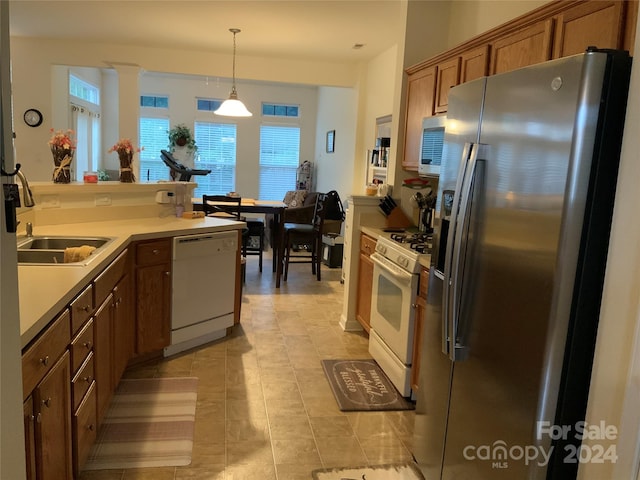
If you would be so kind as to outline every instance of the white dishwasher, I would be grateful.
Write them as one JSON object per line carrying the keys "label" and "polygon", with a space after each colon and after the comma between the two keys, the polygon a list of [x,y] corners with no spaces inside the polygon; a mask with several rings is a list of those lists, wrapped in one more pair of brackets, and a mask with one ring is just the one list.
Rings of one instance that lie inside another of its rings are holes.
{"label": "white dishwasher", "polygon": [[233,326],[234,318],[234,305],[236,278],[236,265],[239,246],[237,230],[222,232],[181,236],[175,237],[173,242],[172,309],[171,345],[164,349],[164,355],[168,356],[226,336],[226,328]]}

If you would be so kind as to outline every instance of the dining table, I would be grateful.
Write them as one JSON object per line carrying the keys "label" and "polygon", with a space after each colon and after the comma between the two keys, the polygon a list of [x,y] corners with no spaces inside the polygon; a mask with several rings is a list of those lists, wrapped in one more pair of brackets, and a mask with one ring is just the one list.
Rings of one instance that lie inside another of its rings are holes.
{"label": "dining table", "polygon": [[[279,277],[282,266],[280,259],[280,254],[284,211],[287,206],[283,201],[259,200],[247,198],[241,198],[240,213],[246,213],[272,215],[273,219],[270,242],[272,247],[272,271]],[[201,196],[200,198],[192,198],[192,203],[194,211],[203,211]]]}

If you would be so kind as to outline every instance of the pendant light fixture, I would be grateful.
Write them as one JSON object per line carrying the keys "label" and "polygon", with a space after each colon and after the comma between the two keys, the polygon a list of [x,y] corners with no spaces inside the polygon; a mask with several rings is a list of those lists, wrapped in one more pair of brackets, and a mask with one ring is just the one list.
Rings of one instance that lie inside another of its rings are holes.
{"label": "pendant light fixture", "polygon": [[241,30],[237,28],[232,28],[228,30],[233,34],[233,78],[232,89],[229,96],[229,99],[225,100],[218,109],[214,111],[215,114],[223,116],[240,117],[250,117],[252,114],[241,101],[237,99],[237,94],[235,82],[235,70],[236,48],[236,34],[240,32]]}

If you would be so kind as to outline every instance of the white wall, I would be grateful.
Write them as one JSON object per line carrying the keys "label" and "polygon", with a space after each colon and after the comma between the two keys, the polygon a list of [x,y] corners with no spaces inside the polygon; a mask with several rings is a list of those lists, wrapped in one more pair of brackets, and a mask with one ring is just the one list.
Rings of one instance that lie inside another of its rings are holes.
{"label": "white wall", "polygon": [[472,37],[498,26],[545,4],[550,2],[546,0],[512,0],[508,1],[498,0],[458,0],[451,2],[450,25],[447,43],[449,48],[462,43]]}
{"label": "white wall", "polygon": [[[314,159],[316,178],[314,182],[317,191],[326,192],[332,190],[337,190],[343,202],[352,192],[354,156],[356,156],[355,140],[358,121],[356,114],[358,95],[356,89],[346,88],[320,87],[318,97],[318,109],[316,133],[317,140]],[[335,130],[335,147],[333,153],[326,153],[326,133],[331,130]]]}

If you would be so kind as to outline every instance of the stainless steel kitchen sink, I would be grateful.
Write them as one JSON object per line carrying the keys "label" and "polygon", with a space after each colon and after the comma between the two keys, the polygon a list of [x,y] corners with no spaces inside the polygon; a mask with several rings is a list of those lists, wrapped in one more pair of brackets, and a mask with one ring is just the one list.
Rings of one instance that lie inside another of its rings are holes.
{"label": "stainless steel kitchen sink", "polygon": [[17,246],[19,250],[63,250],[70,247],[78,247],[86,245],[98,248],[103,246],[111,240],[110,238],[100,237],[65,237],[43,236],[36,236],[32,237],[28,237],[19,241]]}
{"label": "stainless steel kitchen sink", "polygon": [[[94,260],[101,252],[103,247],[109,244],[114,239],[107,237],[61,236],[35,236],[19,239],[17,243],[18,264],[39,265],[70,265],[83,266],[88,264]],[[86,246],[96,247],[88,257],[78,261],[64,263],[65,253],[65,249],[75,247]]]}

